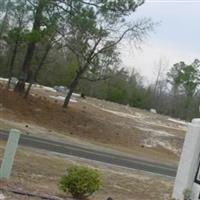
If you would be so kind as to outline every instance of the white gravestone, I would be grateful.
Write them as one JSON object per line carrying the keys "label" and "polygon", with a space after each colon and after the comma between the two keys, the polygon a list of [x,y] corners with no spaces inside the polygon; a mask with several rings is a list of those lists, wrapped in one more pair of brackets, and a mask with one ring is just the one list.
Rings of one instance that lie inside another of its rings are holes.
{"label": "white gravestone", "polygon": [[200,189],[200,172],[198,172],[199,165],[200,161],[200,119],[193,119],[191,123],[188,126],[188,130],[185,139],[179,164],[179,165],[175,181],[175,183],[172,198],[180,200],[184,200],[184,196],[183,195],[185,190],[191,190],[192,194],[192,200],[197,200],[199,199]]}

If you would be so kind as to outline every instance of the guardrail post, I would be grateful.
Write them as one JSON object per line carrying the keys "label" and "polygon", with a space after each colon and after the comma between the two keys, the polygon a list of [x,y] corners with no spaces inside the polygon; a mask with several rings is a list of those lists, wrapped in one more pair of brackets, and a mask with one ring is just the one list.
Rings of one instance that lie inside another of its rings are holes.
{"label": "guardrail post", "polygon": [[0,179],[9,179],[10,177],[11,172],[14,160],[15,155],[17,148],[20,136],[20,131],[13,129],[11,129],[9,135],[8,141],[5,150],[4,155],[1,166],[0,173]]}

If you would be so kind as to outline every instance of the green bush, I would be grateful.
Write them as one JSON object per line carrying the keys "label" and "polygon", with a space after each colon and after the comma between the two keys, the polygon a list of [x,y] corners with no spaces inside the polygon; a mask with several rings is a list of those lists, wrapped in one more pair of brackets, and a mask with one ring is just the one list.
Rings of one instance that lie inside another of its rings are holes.
{"label": "green bush", "polygon": [[59,184],[59,188],[64,192],[70,192],[74,198],[79,199],[85,199],[99,189],[101,184],[100,175],[98,171],[86,167],[78,166],[74,166],[67,169],[67,175],[63,176],[60,181]]}

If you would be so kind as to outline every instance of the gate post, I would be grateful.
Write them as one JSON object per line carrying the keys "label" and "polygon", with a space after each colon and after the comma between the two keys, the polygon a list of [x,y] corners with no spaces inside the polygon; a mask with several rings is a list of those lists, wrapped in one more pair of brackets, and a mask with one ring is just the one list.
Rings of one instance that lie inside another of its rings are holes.
{"label": "gate post", "polygon": [[14,160],[15,155],[17,148],[20,136],[20,131],[13,129],[11,129],[9,135],[8,142],[7,142],[5,150],[4,155],[1,166],[0,173],[0,179],[9,179],[10,177],[11,172]]}
{"label": "gate post", "polygon": [[[200,199],[196,196],[199,196],[200,188],[200,184],[197,190],[196,181],[197,171],[199,166],[200,160],[200,119],[198,118],[199,119],[194,119],[193,118],[192,123],[188,124],[188,129],[183,146],[181,156],[177,173],[172,197],[175,199],[183,200],[184,198],[184,192],[186,189],[191,191],[192,199],[192,200],[196,200]],[[200,182],[200,172],[199,174],[199,184]]]}

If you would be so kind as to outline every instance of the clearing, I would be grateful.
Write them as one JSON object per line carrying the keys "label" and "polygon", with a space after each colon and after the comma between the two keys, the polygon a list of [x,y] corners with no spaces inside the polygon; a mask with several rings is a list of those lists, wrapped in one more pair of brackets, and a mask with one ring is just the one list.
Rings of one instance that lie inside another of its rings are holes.
{"label": "clearing", "polygon": [[61,105],[63,101],[62,94],[58,93],[51,88],[35,86],[32,91],[32,95],[26,101],[14,93],[0,88],[0,103],[1,107],[0,112],[0,128],[4,129],[17,128],[27,134],[33,134],[39,137],[43,137],[55,140],[69,142],[73,142],[77,144],[89,146],[92,148],[106,148],[112,150],[116,150],[133,156],[169,164],[176,165],[180,154],[186,130],[186,122],[181,121],[169,118],[169,117],[151,113],[147,111],[91,98],[81,99],[76,97],[76,101],[71,102],[68,109],[63,109]]}
{"label": "clearing", "polygon": [[[92,98],[81,99],[78,94],[74,94],[68,109],[61,108],[65,96],[51,88],[35,85],[32,90],[29,97],[26,101],[20,96],[11,91],[4,90],[5,82],[3,79],[0,88],[0,129],[8,130],[11,128],[16,128],[20,130],[25,134],[33,135],[38,137],[51,139],[56,141],[60,141],[89,148],[138,158],[174,166],[177,166],[187,126],[186,122],[146,111]],[[11,188],[39,194],[47,194],[51,196],[64,197],[57,189],[59,177],[64,174],[67,167],[73,164],[80,164],[90,166],[99,169],[103,178],[103,188],[90,199],[101,200],[105,199],[111,195],[115,200],[120,199],[133,200],[170,199],[174,178],[159,176],[135,170],[130,170],[78,158],[65,156],[36,150],[30,148],[20,147],[15,162],[13,174],[10,181],[2,185],[2,187]],[[15,196],[11,193],[2,193],[10,199],[22,199],[22,196]],[[2,156],[4,143],[0,143]],[[32,197],[30,199],[37,199]]]}

